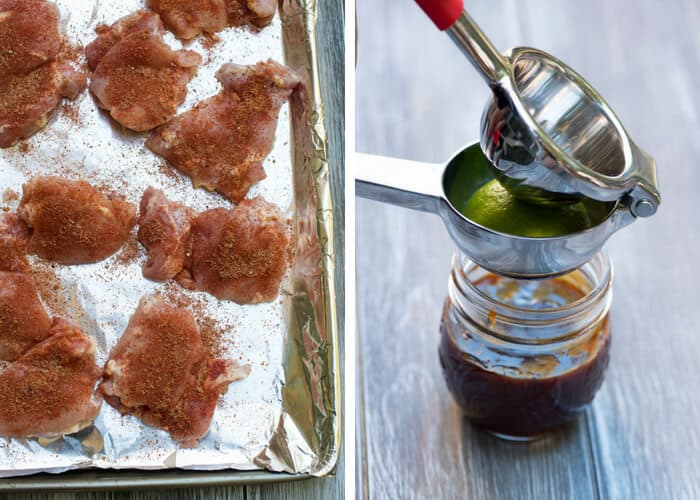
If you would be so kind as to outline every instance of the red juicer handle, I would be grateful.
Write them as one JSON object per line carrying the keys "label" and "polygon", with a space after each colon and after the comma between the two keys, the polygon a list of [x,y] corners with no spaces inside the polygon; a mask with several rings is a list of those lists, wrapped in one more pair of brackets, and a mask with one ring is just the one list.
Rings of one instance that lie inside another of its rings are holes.
{"label": "red juicer handle", "polygon": [[464,9],[463,0],[416,0],[416,2],[430,18],[439,29],[443,31],[447,29],[455,23],[461,15]]}
{"label": "red juicer handle", "polygon": [[504,77],[510,75],[510,67],[508,62],[499,52],[464,9],[463,0],[416,0],[417,4],[423,9],[440,30],[445,31],[462,50],[487,83],[491,86],[496,85]]}

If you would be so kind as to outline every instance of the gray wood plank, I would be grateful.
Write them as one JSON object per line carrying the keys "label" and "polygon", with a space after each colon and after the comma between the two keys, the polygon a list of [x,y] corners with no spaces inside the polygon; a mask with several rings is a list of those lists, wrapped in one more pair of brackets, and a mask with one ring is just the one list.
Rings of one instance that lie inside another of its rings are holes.
{"label": "gray wood plank", "polygon": [[[638,3],[630,22],[618,23],[610,37],[626,64],[618,68],[620,81],[636,81],[633,92],[611,87],[607,90],[624,120],[639,139],[658,159],[664,204],[657,216],[634,226],[611,241],[610,252],[617,268],[613,317],[613,356],[608,381],[596,404],[594,413],[601,477],[606,499],[659,498],[690,499],[700,498],[700,400],[694,390],[700,383],[697,358],[700,354],[700,341],[696,329],[700,321],[700,297],[697,280],[700,275],[700,226],[693,216],[697,211],[693,202],[699,198],[694,190],[700,179],[694,160],[700,153],[700,147],[694,133],[698,123],[698,94],[695,83],[700,73],[699,44],[695,32],[700,12],[697,2],[665,4],[646,0]],[[619,20],[623,7],[609,5],[608,17]],[[630,36],[635,43],[627,45]]]}
{"label": "gray wood plank", "polygon": [[315,478],[289,483],[275,483],[267,484],[262,487],[249,486],[247,490],[247,500],[265,500],[269,499],[280,500],[337,500],[345,498],[344,487],[344,460],[341,456],[335,475],[322,478]]}
{"label": "gray wood plank", "polygon": [[[533,8],[526,21],[535,33],[547,29],[545,8],[560,12],[559,29],[551,35],[548,48],[581,69],[589,77],[616,110],[632,135],[657,158],[664,202],[659,213],[650,220],[640,221],[611,240],[609,248],[616,270],[613,310],[613,356],[607,381],[593,408],[593,427],[603,497],[617,499],[700,498],[700,399],[689,390],[700,383],[697,361],[700,350],[700,341],[694,329],[700,321],[698,285],[694,282],[700,277],[700,225],[692,217],[700,175],[693,160],[700,154],[700,147],[694,135],[698,124],[698,95],[695,83],[700,73],[700,43],[695,33],[700,11],[697,2],[662,3],[651,0],[636,2],[632,10],[627,3],[600,0],[591,3],[574,18],[572,6],[560,3]],[[586,40],[585,45],[577,47],[573,40]]]}
{"label": "gray wood plank", "polygon": [[129,492],[106,492],[84,493],[34,493],[10,494],[1,498],[9,500],[125,500],[242,500],[246,498],[244,486],[238,487],[216,488],[198,488],[163,490],[148,490]]}
{"label": "gray wood plank", "polygon": [[[695,83],[700,73],[700,38],[696,33],[700,15],[698,2],[629,2],[597,0],[583,4],[551,0],[523,3],[501,0],[471,3],[468,9],[501,49],[516,45],[532,45],[550,51],[574,66],[596,86],[616,110],[633,137],[658,159],[664,201],[660,213],[650,220],[640,221],[612,239],[608,248],[617,268],[613,311],[613,357],[607,379],[586,420],[551,440],[531,446],[502,443],[475,431],[461,420],[443,385],[436,356],[437,324],[446,284],[451,244],[438,219],[362,200],[357,203],[357,279],[364,407],[357,415],[366,432],[358,441],[358,461],[365,457],[364,483],[357,488],[370,498],[543,498],[700,499],[700,400],[692,389],[700,383],[698,322],[700,226],[692,217],[700,173],[694,164],[700,146],[694,138],[700,109]],[[469,65],[443,36],[435,31],[412,3],[358,0],[359,43],[356,116],[358,151],[441,162],[460,146],[477,138],[479,116],[488,92]]]}
{"label": "gray wood plank", "polygon": [[[338,322],[341,327],[345,325],[345,241],[344,237],[345,229],[345,119],[344,27],[345,17],[343,0],[325,0],[319,4],[320,9],[317,32],[322,95],[326,117],[325,121],[328,138],[329,157],[331,168],[331,188],[334,205],[335,269]],[[341,328],[340,342],[343,349],[344,336]]]}
{"label": "gray wood plank", "polygon": [[365,499],[369,498],[369,484],[366,479],[368,475],[368,466],[367,447],[365,446],[367,433],[367,423],[365,418],[364,363],[360,333],[364,331],[363,326],[362,319],[359,314],[359,308],[356,307],[356,319],[355,354],[356,352],[354,381],[356,398],[355,403],[355,487],[357,499]]}

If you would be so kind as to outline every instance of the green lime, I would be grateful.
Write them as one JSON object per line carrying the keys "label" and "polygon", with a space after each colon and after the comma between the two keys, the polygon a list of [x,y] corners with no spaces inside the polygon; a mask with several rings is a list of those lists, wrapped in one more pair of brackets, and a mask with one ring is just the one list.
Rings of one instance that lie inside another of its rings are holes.
{"label": "green lime", "polygon": [[567,205],[538,205],[522,201],[516,198],[496,180],[492,180],[475,191],[460,211],[468,218],[481,225],[499,232],[528,237],[554,237],[569,234],[590,228],[602,220],[600,210],[597,206],[591,211],[589,206],[584,202]]}

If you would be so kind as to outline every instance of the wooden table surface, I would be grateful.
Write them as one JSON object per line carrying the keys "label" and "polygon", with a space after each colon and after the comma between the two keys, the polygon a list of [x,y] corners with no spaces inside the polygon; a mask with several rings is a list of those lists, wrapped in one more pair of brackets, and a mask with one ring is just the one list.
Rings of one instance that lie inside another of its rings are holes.
{"label": "wooden table surface", "polygon": [[[446,289],[452,244],[438,217],[358,199],[356,220],[358,349],[357,488],[364,498],[382,499],[406,498],[683,500],[700,498],[700,224],[697,215],[700,145],[695,135],[700,117],[700,35],[700,3],[694,0],[629,2],[621,0],[559,1],[474,0],[466,2],[471,14],[501,50],[518,45],[535,46],[558,56],[584,75],[611,104],[633,138],[657,159],[663,203],[655,217],[639,221],[612,237],[607,247],[616,268],[612,320],[612,358],[606,380],[589,411],[573,427],[533,444],[504,443],[472,427],[462,417],[444,385],[437,355],[438,323]],[[434,29],[412,1],[357,0],[359,35],[356,114],[357,151],[435,162],[444,161],[461,146],[477,141],[479,118],[489,91],[447,37]]]}
{"label": "wooden table surface", "polygon": [[[344,8],[342,0],[325,0],[319,2],[318,41],[321,82],[329,144],[330,163],[332,168],[331,183],[334,204],[336,253],[336,284],[338,316],[342,354],[343,348],[344,306],[344,248],[342,242],[344,223],[344,46]],[[229,487],[193,488],[177,490],[162,490],[122,492],[68,493],[24,493],[0,495],[3,500],[67,500],[72,499],[91,500],[271,500],[336,500],[344,497],[344,465],[341,448],[341,457],[335,475],[324,478],[273,484]]]}

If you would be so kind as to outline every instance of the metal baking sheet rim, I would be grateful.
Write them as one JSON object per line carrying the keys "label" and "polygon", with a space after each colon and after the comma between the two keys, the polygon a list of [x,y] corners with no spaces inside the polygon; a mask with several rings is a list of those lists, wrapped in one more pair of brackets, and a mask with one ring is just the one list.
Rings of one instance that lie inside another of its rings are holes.
{"label": "metal baking sheet rim", "polygon": [[[324,376],[316,381],[317,396],[322,398],[325,404],[311,408],[312,422],[306,422],[313,427],[312,441],[315,441],[319,459],[314,469],[302,475],[260,470],[254,471],[218,470],[218,471],[172,470],[101,470],[100,468],[65,472],[60,474],[40,474],[0,479],[0,491],[47,491],[47,490],[80,491],[80,490],[119,490],[119,489],[170,487],[217,486],[217,485],[257,484],[307,479],[312,477],[322,477],[333,473],[339,457],[341,439],[341,380],[334,279],[333,209],[329,182],[330,166],[327,161],[327,145],[316,49],[317,0],[279,0],[286,64],[306,74],[307,92],[297,97],[297,103],[292,102],[291,107],[303,110],[301,113],[292,112],[292,134],[294,135],[293,162],[296,176],[302,169],[310,169],[314,183],[312,195],[316,203],[316,236],[318,238],[322,275],[317,277],[321,288],[315,298],[313,290],[308,298],[312,318],[307,318],[307,323],[288,341],[285,355],[292,363],[300,361],[303,368],[289,379],[287,385],[294,385],[300,375],[304,377],[302,387],[308,390],[309,397],[314,395],[312,368],[322,370]],[[313,319],[322,342],[314,344],[315,353],[326,351],[322,357],[322,367],[304,365],[301,352],[308,343],[304,331],[309,329],[309,319]],[[309,413],[309,408],[284,408],[290,413]],[[301,403],[312,403],[312,397],[302,399]],[[320,315],[314,305],[321,306]],[[325,423],[324,428],[317,427]]]}

